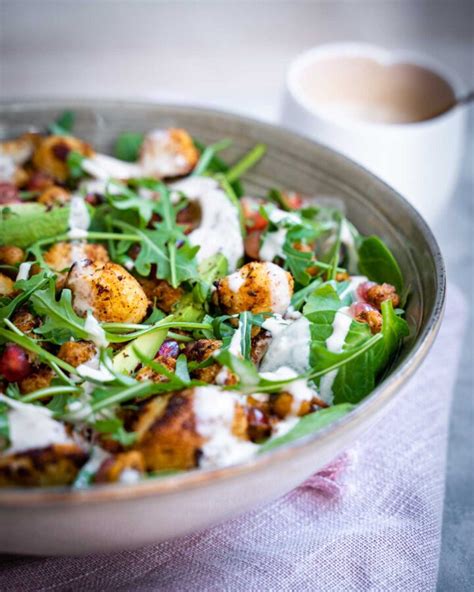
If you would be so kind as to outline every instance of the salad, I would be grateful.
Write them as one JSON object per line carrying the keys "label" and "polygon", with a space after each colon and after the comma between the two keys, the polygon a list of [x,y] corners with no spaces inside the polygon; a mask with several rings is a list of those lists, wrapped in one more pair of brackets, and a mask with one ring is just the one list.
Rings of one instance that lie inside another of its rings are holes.
{"label": "salad", "polygon": [[128,483],[200,468],[217,468],[239,463],[318,430],[348,412],[373,390],[389,367],[409,329],[402,311],[406,293],[400,268],[387,246],[378,236],[363,237],[339,209],[286,189],[270,188],[266,196],[247,193],[241,178],[265,156],[266,147],[260,143],[234,163],[222,158],[231,142],[227,139],[205,147],[184,129],[157,129],[145,134],[126,132],[117,137],[113,156],[96,152],[90,144],[73,135],[74,113],[66,112],[45,131],[34,132],[0,143],[0,486],[69,486],[77,489],[110,482]]}

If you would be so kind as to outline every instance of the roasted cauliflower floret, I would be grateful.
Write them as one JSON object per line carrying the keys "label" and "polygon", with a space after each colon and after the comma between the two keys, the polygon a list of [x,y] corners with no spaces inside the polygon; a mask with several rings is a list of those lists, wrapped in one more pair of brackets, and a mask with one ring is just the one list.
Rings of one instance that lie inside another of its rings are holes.
{"label": "roasted cauliflower floret", "polygon": [[69,176],[69,171],[67,163],[68,154],[72,151],[78,152],[82,155],[87,157],[91,156],[95,153],[90,146],[80,139],[69,136],[58,136],[54,135],[43,138],[37,149],[35,151],[33,157],[33,163],[38,170],[54,177],[57,181],[62,182],[66,181]]}
{"label": "roasted cauliflower floret", "polygon": [[[185,350],[185,354],[189,362],[196,362],[200,363],[205,361],[212,357],[214,353],[222,346],[222,342],[218,340],[204,339],[201,339],[187,344]],[[217,376],[223,366],[215,362],[206,367],[193,370],[190,375],[195,379],[208,383],[214,383]]]}
{"label": "roasted cauliflower floret", "polygon": [[[144,366],[136,374],[135,379],[141,381],[146,380],[150,380],[154,382],[165,382],[169,379],[165,375],[155,371],[150,367]],[[158,355],[154,360],[156,362],[160,364],[166,368],[170,372],[174,372],[176,366],[176,362],[175,358],[162,356]]]}
{"label": "roasted cauliflower floret", "polygon": [[228,314],[233,314],[245,311],[250,311],[254,313],[269,312],[284,314],[289,306],[293,292],[294,283],[293,276],[279,266],[270,262],[250,262],[232,274],[220,280],[217,284],[217,301],[222,310]]}
{"label": "roasted cauliflower floret", "polygon": [[94,478],[94,483],[105,483],[116,482],[122,480],[125,482],[136,480],[145,472],[145,465],[143,455],[138,451],[130,451],[116,454],[104,460],[98,470]]}
{"label": "roasted cauliflower floret", "polygon": [[47,265],[54,271],[59,272],[69,270],[73,263],[73,249],[78,249],[81,256],[97,264],[106,264],[109,260],[109,256],[107,251],[104,246],[100,244],[86,243],[74,246],[70,243],[64,242],[58,242],[52,246],[49,250],[44,253],[44,259]]}
{"label": "roasted cauliflower floret", "polygon": [[68,276],[67,285],[73,292],[73,306],[78,315],[85,316],[89,309],[93,314],[100,322],[140,323],[145,316],[148,306],[148,301],[142,288],[136,279],[120,265],[110,262],[100,265],[89,260],[81,260],[73,265]]}
{"label": "roasted cauliflower floret", "polygon": [[27,133],[15,139],[0,142],[0,156],[6,157],[12,160],[14,164],[18,166],[26,163],[30,159],[33,154],[38,137],[35,134]]}
{"label": "roasted cauliflower floret", "polygon": [[3,246],[0,246],[0,263],[8,265],[16,265],[24,261],[25,257],[25,252],[21,248],[11,245],[7,245]]}
{"label": "roasted cauliflower floret", "polygon": [[30,334],[39,324],[39,318],[34,316],[32,313],[25,309],[20,309],[15,312],[11,319],[14,325],[23,333]]}
{"label": "roasted cauliflower floret", "polygon": [[87,362],[93,358],[97,351],[95,346],[92,342],[86,341],[69,341],[62,344],[56,356],[74,367],[77,367],[82,364]]}
{"label": "roasted cauliflower floret", "polygon": [[12,296],[14,292],[14,281],[4,274],[0,273],[0,297],[3,296]]}
{"label": "roasted cauliflower floret", "polygon": [[70,202],[71,197],[69,192],[65,189],[59,186],[54,185],[54,186],[49,187],[42,192],[37,201],[42,204],[50,208],[54,206],[63,206]]}
{"label": "roasted cauliflower floret", "polygon": [[141,435],[135,448],[143,454],[146,470],[177,469],[189,469],[197,466],[200,448],[205,440],[196,432],[193,402],[193,389],[188,389],[181,392],[174,394],[168,398],[158,397],[147,403],[139,412],[133,430]]}
{"label": "roasted cauliflower floret", "polygon": [[27,487],[36,487],[68,485],[74,481],[80,469],[87,459],[87,453],[76,444],[72,443],[55,444],[46,448],[30,450],[13,454],[0,456],[0,487],[16,486]]}
{"label": "roasted cauliflower floret", "polygon": [[174,288],[165,280],[154,278],[140,278],[138,280],[150,302],[165,312],[170,313],[175,305],[184,295],[182,288]]}
{"label": "roasted cauliflower floret", "polygon": [[198,160],[199,154],[190,135],[185,130],[172,128],[167,130],[155,130],[149,133],[145,138],[141,149],[139,161],[145,176],[152,176],[160,179],[164,178],[182,176],[191,172]]}
{"label": "roasted cauliflower floret", "polygon": [[382,314],[376,310],[364,310],[355,315],[355,320],[359,322],[363,322],[368,324],[372,334],[377,334],[382,330],[383,320]]}
{"label": "roasted cauliflower floret", "polygon": [[49,387],[55,375],[52,369],[45,365],[41,365],[36,369],[33,372],[19,382],[19,387],[22,394],[27,394],[37,390]]}
{"label": "roasted cauliflower floret", "polygon": [[82,257],[91,261],[96,264],[106,264],[109,260],[109,256],[105,247],[100,244],[84,243],[77,245],[73,245],[67,242],[58,242],[48,249],[44,254],[44,261],[53,271],[57,272],[57,289],[63,288],[66,280],[66,273],[68,272],[77,256]]}

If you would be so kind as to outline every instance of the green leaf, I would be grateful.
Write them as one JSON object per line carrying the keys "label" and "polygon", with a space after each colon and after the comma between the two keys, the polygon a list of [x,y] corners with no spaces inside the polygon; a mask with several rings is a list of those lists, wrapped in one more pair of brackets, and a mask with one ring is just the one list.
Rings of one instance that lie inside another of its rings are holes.
{"label": "green leaf", "polygon": [[134,444],[137,439],[137,434],[134,432],[129,432],[125,430],[122,420],[116,417],[109,418],[96,421],[93,426],[96,431],[106,436],[107,438],[120,443],[123,447],[128,447]]}
{"label": "green leaf", "polygon": [[335,288],[329,283],[325,283],[314,290],[308,298],[303,310],[304,315],[310,320],[313,320],[312,313],[324,311],[335,311],[342,307],[342,303]]}
{"label": "green leaf", "polygon": [[260,446],[259,453],[263,453],[289,443],[316,432],[344,416],[352,410],[354,406],[350,404],[340,404],[324,409],[319,410],[304,416],[299,419],[297,424],[287,433],[279,437],[272,438]]}
{"label": "green leaf", "polygon": [[291,300],[291,304],[295,310],[299,311],[304,305],[314,290],[320,286],[322,282],[321,278],[317,278],[306,286],[295,292]]}
{"label": "green leaf", "polygon": [[56,120],[56,121],[49,125],[48,129],[51,134],[56,135],[64,136],[71,135],[74,126],[75,120],[75,116],[74,112],[70,111],[64,111]]}
{"label": "green leaf", "polygon": [[0,209],[0,245],[13,245],[23,248],[28,247],[37,241],[53,237],[68,230],[69,211],[70,207],[53,208],[49,210],[41,204],[37,203],[22,203],[20,204],[12,204],[7,208]]}
{"label": "green leaf", "polygon": [[266,145],[262,144],[257,144],[240,160],[236,163],[226,172],[225,176],[229,184],[240,178],[247,170],[255,165],[264,155],[267,149]]}
{"label": "green leaf", "polygon": [[199,160],[197,164],[192,173],[193,176],[199,176],[203,175],[208,172],[212,172],[212,165],[215,160],[216,154],[221,151],[229,147],[233,143],[229,140],[222,140],[214,144],[207,146],[202,152]]}
{"label": "green leaf", "polygon": [[[215,154],[214,154],[207,168],[208,173],[224,173],[229,170],[229,165],[227,164],[220,158]],[[232,182],[231,186],[235,195],[239,198],[244,194],[244,190],[240,181],[238,180]],[[206,148],[207,147],[196,139],[192,139],[197,149],[203,154]]]}
{"label": "green leaf", "polygon": [[[112,208],[123,211],[133,211],[137,213],[142,226],[146,226],[151,219],[154,213],[159,212],[159,205],[158,201],[151,199],[146,199],[121,183],[111,180],[107,188],[106,195],[107,201]],[[109,187],[114,187],[114,192],[110,191]]]}
{"label": "green leaf", "polygon": [[359,269],[362,274],[366,275],[369,279],[378,283],[388,283],[394,286],[400,295],[403,290],[403,277],[399,266],[394,256],[384,242],[378,236],[372,236],[362,239],[358,250],[359,262]]}
{"label": "green leaf", "polygon": [[131,132],[124,132],[118,136],[114,148],[114,153],[117,158],[129,162],[133,162],[137,161],[144,138],[143,134]]}
{"label": "green leaf", "polygon": [[2,320],[10,317],[13,313],[22,303],[27,301],[34,292],[41,287],[45,286],[48,281],[46,272],[42,272],[37,274],[26,280],[21,280],[15,283],[15,290],[19,290],[22,292],[16,295],[13,299],[9,299],[4,305],[0,306],[0,320]]}
{"label": "green leaf", "polygon": [[31,301],[33,308],[37,314],[43,317],[43,323],[39,328],[35,329],[35,333],[39,334],[44,338],[56,344],[61,344],[73,337],[77,339],[89,339],[89,334],[84,328],[85,321],[74,312],[72,305],[72,295],[70,289],[63,289],[59,300],[56,300],[55,280],[51,278],[47,287],[35,291],[31,296]]}
{"label": "green leaf", "polygon": [[68,153],[66,161],[69,170],[69,174],[72,179],[78,179],[84,176],[85,172],[83,171],[82,164],[85,158],[82,154],[73,150]]}
{"label": "green leaf", "polygon": [[251,340],[252,322],[251,318],[253,314],[247,311],[239,314],[239,327],[241,334],[241,338],[240,347],[243,358],[250,359],[251,349]]}
{"label": "green leaf", "polygon": [[10,438],[9,427],[8,406],[4,403],[0,403],[0,449],[3,449],[7,447],[9,443],[9,436]]}

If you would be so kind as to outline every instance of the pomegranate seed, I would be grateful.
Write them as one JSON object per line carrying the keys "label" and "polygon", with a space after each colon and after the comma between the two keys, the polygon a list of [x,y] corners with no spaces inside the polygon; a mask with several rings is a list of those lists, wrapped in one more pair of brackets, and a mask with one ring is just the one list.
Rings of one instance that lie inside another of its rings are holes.
{"label": "pomegranate seed", "polygon": [[257,442],[267,437],[271,434],[271,426],[269,421],[266,415],[259,409],[255,407],[250,407],[247,412],[248,429],[248,433],[251,440]]}
{"label": "pomegranate seed", "polygon": [[356,318],[359,314],[371,311],[375,311],[376,309],[371,305],[365,302],[356,302],[358,303],[353,303],[350,307],[350,313],[352,317]]}
{"label": "pomegranate seed", "polygon": [[159,350],[158,355],[167,358],[177,358],[179,354],[179,345],[176,341],[170,340],[166,340],[162,345]]}
{"label": "pomegranate seed", "polygon": [[66,142],[58,142],[57,144],[53,146],[52,151],[55,157],[59,160],[63,162],[66,162],[68,156],[71,150],[71,149]]}
{"label": "pomegranate seed", "polygon": [[104,198],[101,194],[97,193],[89,193],[85,196],[84,200],[89,204],[93,206],[97,206],[103,203],[104,203]]}
{"label": "pomegranate seed", "polygon": [[0,358],[0,374],[7,380],[11,382],[16,382],[25,378],[31,373],[32,367],[29,361],[26,353],[22,348],[15,344],[7,344],[1,357]]}
{"label": "pomegranate seed", "polygon": [[366,301],[367,297],[367,293],[370,288],[375,285],[375,282],[369,281],[367,281],[360,284],[357,289],[357,294],[358,298],[362,301]]}
{"label": "pomegranate seed", "polygon": [[21,199],[18,196],[18,190],[15,185],[7,182],[0,182],[0,204],[4,205],[12,203],[21,203]]}

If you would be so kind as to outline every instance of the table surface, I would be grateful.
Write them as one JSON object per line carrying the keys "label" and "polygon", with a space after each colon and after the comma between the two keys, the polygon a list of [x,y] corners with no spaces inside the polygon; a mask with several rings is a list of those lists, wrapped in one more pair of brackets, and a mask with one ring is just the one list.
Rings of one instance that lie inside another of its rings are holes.
{"label": "table surface", "polygon": [[[323,42],[346,40],[362,41],[428,53],[459,73],[467,85],[474,86],[472,42],[473,2],[424,0],[403,3],[397,0],[269,1],[186,1],[108,0],[73,2],[69,0],[0,0],[0,98],[37,97],[129,97],[208,104],[248,114],[271,121],[277,121],[285,71],[290,60],[300,51]],[[474,474],[472,470],[473,370],[473,323],[471,315],[451,416],[444,522],[438,589],[443,590],[474,590],[474,575],[470,561],[474,555],[474,515],[473,508]],[[461,177],[453,199],[435,230],[445,257],[450,281],[457,283],[472,303],[473,283],[473,196],[474,118],[471,112],[467,149]]]}

